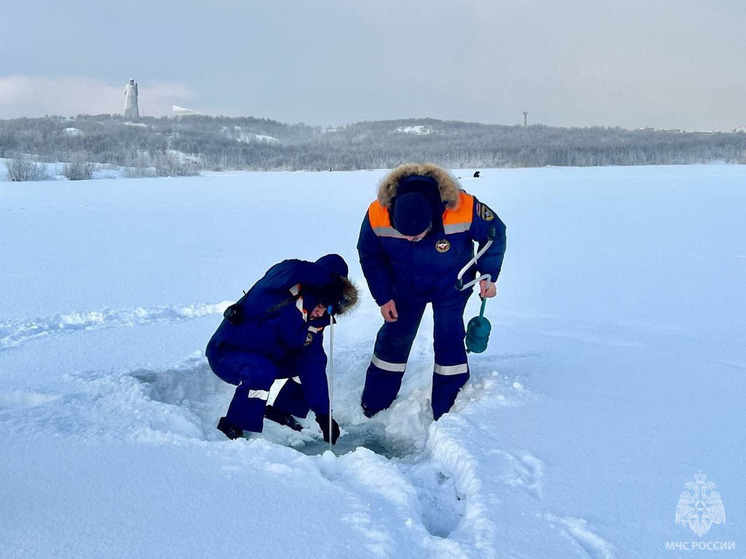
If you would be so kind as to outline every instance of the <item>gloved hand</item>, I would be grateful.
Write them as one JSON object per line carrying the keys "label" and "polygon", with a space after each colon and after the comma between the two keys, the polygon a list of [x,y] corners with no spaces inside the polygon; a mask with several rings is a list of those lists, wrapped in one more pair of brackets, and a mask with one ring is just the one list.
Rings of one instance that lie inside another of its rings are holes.
{"label": "gloved hand", "polygon": [[[316,421],[319,425],[321,429],[323,434],[323,438],[325,442],[329,442],[329,415],[325,414],[316,414]],[[336,420],[332,419],[332,444],[336,444],[337,440],[340,435],[340,429],[338,424]]]}

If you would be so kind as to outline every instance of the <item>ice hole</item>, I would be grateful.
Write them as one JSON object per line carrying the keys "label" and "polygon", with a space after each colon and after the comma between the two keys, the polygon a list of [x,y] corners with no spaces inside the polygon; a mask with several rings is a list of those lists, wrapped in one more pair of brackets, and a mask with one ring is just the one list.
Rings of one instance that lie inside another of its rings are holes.
{"label": "ice hole", "polygon": [[[354,425],[342,425],[342,434],[335,445],[333,450],[336,455],[343,455],[361,448],[365,448],[388,459],[399,459],[414,455],[419,451],[410,441],[397,440],[386,433],[383,426],[369,423]],[[320,454],[329,449],[329,443],[325,442],[321,438],[310,441],[305,441],[294,448],[302,453],[311,455]]]}

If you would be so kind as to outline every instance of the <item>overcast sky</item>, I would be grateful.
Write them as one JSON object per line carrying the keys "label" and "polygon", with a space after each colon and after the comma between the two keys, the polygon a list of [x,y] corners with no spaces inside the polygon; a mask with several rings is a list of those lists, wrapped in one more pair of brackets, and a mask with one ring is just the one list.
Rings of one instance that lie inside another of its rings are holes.
{"label": "overcast sky", "polygon": [[176,104],[211,115],[250,116],[317,125],[340,125],[359,121],[426,117],[513,125],[523,122],[523,111],[528,111],[529,124],[674,128],[689,130],[729,130],[746,126],[746,0],[281,0],[124,0],[6,0],[0,17],[0,117],[123,113],[123,88],[131,76],[139,83],[141,115],[163,116]]}

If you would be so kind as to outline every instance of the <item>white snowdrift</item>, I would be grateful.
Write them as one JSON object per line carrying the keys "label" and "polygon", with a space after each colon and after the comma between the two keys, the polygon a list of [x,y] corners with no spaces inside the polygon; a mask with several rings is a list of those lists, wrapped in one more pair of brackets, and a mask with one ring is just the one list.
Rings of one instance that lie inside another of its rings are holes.
{"label": "white snowdrift", "polygon": [[[746,391],[746,167],[704,166],[639,168],[482,170],[482,179],[463,179],[463,186],[491,205],[508,225],[509,248],[497,297],[486,306],[494,330],[487,352],[471,356],[472,377],[450,413],[434,424],[429,406],[432,320],[427,314],[414,346],[400,397],[391,408],[368,421],[359,410],[359,397],[380,315],[368,295],[354,315],[341,319],[335,335],[335,414],[344,429],[334,456],[326,451],[312,417],[301,434],[273,424],[251,440],[228,441],[214,428],[233,391],[210,372],[202,352],[224,309],[274,263],[289,256],[311,259],[336,251],[349,261],[353,280],[365,287],[354,249],[360,222],[383,171],[344,173],[229,173],[179,179],[135,179],[0,185],[0,555],[4,557],[445,557],[674,557],[666,542],[717,541],[746,545],[743,395]],[[714,524],[702,538],[674,521],[678,497],[699,470],[717,485],[727,511],[727,523]],[[479,309],[473,299],[467,318]],[[471,178],[473,169],[454,173]]]}

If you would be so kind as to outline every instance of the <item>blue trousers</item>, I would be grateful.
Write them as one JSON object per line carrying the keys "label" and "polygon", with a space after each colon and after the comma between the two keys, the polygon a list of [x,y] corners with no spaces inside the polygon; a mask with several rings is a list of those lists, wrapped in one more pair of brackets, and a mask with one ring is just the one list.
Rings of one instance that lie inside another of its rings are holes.
{"label": "blue trousers", "polygon": [[256,353],[232,349],[216,349],[208,346],[206,355],[213,372],[224,381],[237,386],[233,397],[226,414],[226,418],[229,423],[246,431],[261,432],[270,388],[277,378],[289,378],[276,397],[274,404],[278,409],[299,417],[306,417],[310,409],[302,387],[298,379],[289,377],[296,374],[296,365],[292,359],[281,363],[276,363]]}
{"label": "blue trousers", "polygon": [[[361,405],[369,416],[389,407],[397,396],[400,389],[408,358],[427,303],[395,299],[399,319],[394,322],[385,322],[377,334],[373,357],[367,370]],[[435,363],[433,376],[431,406],[436,420],[451,408],[459,391],[469,378],[468,362],[464,343],[465,331],[463,316],[469,294],[456,293],[451,297],[432,300],[434,324],[434,353]]]}

